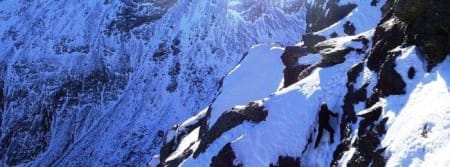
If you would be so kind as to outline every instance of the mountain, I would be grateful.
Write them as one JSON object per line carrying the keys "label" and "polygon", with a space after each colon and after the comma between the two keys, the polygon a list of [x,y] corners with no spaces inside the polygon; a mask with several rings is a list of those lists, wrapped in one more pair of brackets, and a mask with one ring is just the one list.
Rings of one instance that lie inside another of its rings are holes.
{"label": "mountain", "polygon": [[3,166],[107,166],[111,165],[130,166],[143,166],[151,159],[152,155],[159,152],[164,132],[173,125],[186,119],[211,102],[218,91],[220,81],[242,58],[252,45],[260,43],[279,43],[285,45],[293,45],[305,30],[304,10],[301,2],[290,0],[274,2],[270,1],[255,1],[215,0],[211,1],[165,0],[77,1],[70,0],[56,1],[23,1],[5,0],[0,2],[0,65],[0,124],[0,159]]}
{"label": "mountain", "polygon": [[[450,160],[444,153],[449,151],[448,145],[450,141],[450,104],[450,64],[449,47],[450,17],[448,10],[450,3],[441,1],[414,1],[392,0],[382,1],[334,0],[322,1],[305,1],[307,26],[300,42],[294,45],[283,47],[275,45],[257,45],[251,48],[244,60],[224,78],[221,89],[214,101],[196,115],[173,127],[165,136],[164,145],[159,154],[155,155],[149,166],[433,166],[447,166]],[[328,108],[338,114],[338,118],[332,118],[325,124],[319,116],[319,112],[321,104],[327,104]],[[336,134],[328,140],[329,132],[325,130],[323,139],[317,139],[320,126],[329,124]]]}
{"label": "mountain", "polygon": [[[276,0],[212,0],[208,1],[168,0],[72,1],[22,1],[2,0],[0,4],[0,154],[1,166],[301,166],[428,166],[433,165],[444,166],[450,162],[446,155],[450,141],[450,120],[449,51],[450,3],[436,0]],[[318,112],[322,103],[328,104],[329,109],[339,114],[328,122],[335,131],[334,143],[329,144],[327,131],[316,149],[314,145],[319,125]]]}

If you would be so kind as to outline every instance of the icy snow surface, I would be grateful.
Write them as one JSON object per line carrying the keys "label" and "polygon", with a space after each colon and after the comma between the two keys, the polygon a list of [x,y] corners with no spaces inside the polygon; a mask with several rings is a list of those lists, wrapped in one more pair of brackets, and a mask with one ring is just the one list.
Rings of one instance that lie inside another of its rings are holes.
{"label": "icy snow surface", "polygon": [[[450,59],[448,58],[429,73],[425,72],[425,68],[424,64],[418,56],[416,47],[412,46],[404,49],[400,49],[402,56],[397,59],[397,65],[396,69],[402,76],[407,85],[407,91],[406,95],[388,97],[386,101],[385,115],[389,117],[387,134],[382,141],[382,146],[387,148],[387,166],[446,166],[450,164],[449,148],[450,142]],[[414,67],[416,71],[416,76],[412,79],[408,79],[407,72],[410,67]]]}
{"label": "icy snow surface", "polygon": [[284,49],[278,46],[270,45],[256,45],[251,48],[246,56],[241,63],[236,66],[225,78],[223,82],[223,86],[218,96],[212,106],[212,110],[209,124],[211,127],[222,113],[222,112],[230,109],[236,105],[246,105],[248,102],[264,98],[279,89],[283,75],[283,65],[280,57],[284,50]]}

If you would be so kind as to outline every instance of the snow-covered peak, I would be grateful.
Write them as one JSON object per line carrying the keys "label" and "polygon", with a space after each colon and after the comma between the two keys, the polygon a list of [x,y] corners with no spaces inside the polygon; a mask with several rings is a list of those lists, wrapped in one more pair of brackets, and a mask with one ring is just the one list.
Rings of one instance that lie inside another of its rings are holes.
{"label": "snow-covered peak", "polygon": [[82,2],[70,0],[54,1],[25,1],[3,0],[0,4],[0,138],[0,166],[152,166],[409,166],[446,165],[449,140],[449,92],[448,75],[449,58],[448,18],[450,5],[449,1],[367,0],[149,0],[90,1]]}
{"label": "snow-covered peak", "polygon": [[[447,77],[448,58],[431,71],[427,72],[427,60],[423,60],[423,53],[420,46],[414,45],[404,37],[412,34],[405,28],[408,23],[397,15],[389,2],[381,1],[332,1],[307,1],[307,30],[322,29],[303,35],[303,39],[294,46],[286,47],[279,56],[284,64],[283,78],[272,77],[277,74],[263,76],[263,80],[250,71],[256,67],[266,67],[267,73],[281,70],[272,70],[265,61],[250,64],[256,48],[251,48],[248,56],[225,77],[221,90],[214,102],[192,119],[189,124],[174,129],[165,144],[159,157],[153,161],[162,166],[325,166],[403,166],[432,164],[443,166],[449,159],[443,157],[449,138],[447,117],[450,107],[445,103],[450,95]],[[338,113],[338,118],[330,118],[329,122],[323,122],[319,115],[320,106],[325,103],[332,112]],[[287,85],[280,84],[287,79],[291,80]],[[234,7],[239,7],[239,2],[233,2]],[[255,81],[248,87],[248,80]],[[434,107],[424,107],[429,103]],[[326,16],[313,16],[318,13]],[[179,130],[183,133],[173,132]]]}
{"label": "snow-covered peak", "polygon": [[[302,0],[284,0],[277,3],[267,3],[260,1],[239,1],[241,8],[232,4],[237,1],[225,0],[201,1],[182,0],[110,1],[90,1],[82,2],[67,0],[54,2],[40,1],[21,1],[8,0],[0,2],[0,74],[0,112],[2,116],[0,120],[0,166],[18,165],[43,166],[98,166],[121,165],[141,166],[147,163],[153,154],[159,153],[166,130],[176,124],[185,120],[212,102],[218,93],[220,81],[241,59],[251,46],[260,43],[276,43],[287,45],[297,42],[305,30],[305,11]],[[253,6],[247,10],[242,10],[247,6]]]}

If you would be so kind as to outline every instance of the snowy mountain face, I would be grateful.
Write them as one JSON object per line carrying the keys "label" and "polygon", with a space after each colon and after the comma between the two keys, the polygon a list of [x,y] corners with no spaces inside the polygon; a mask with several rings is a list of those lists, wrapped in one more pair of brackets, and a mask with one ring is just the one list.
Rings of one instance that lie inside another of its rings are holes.
{"label": "snowy mountain face", "polygon": [[[305,9],[303,0],[262,1],[258,0],[213,0],[209,1],[171,0],[71,1],[25,1],[3,0],[0,4],[0,153],[1,166],[143,166],[160,150],[167,130],[175,124],[188,118],[212,102],[219,90],[222,78],[238,64],[252,45],[263,43],[277,43],[281,45],[293,45],[305,31]],[[260,62],[256,59],[249,64]]]}
{"label": "snowy mountain face", "polygon": [[[217,96],[194,116],[175,126],[165,134],[164,145],[158,154],[150,161],[149,166],[448,166],[450,159],[445,154],[449,151],[450,133],[450,52],[450,16],[450,2],[419,0],[414,1],[398,0],[376,0],[370,1],[348,0],[308,0],[305,5],[306,30],[298,44],[284,47],[268,44],[259,44],[250,48],[246,57],[224,78]],[[330,134],[326,130],[315,148],[320,123],[319,110],[322,103],[327,104],[329,109],[338,114],[338,118],[332,118],[327,123],[335,130],[334,142],[328,138]]]}
{"label": "snowy mountain face", "polygon": [[[450,99],[449,16],[450,2],[434,0],[211,0],[207,1],[177,0],[64,1],[24,1],[2,0],[0,4],[0,166],[280,166],[444,166],[450,163],[448,155],[450,140]],[[339,114],[338,118],[331,118],[329,124],[335,130],[334,143],[330,143],[329,134],[326,130],[318,147],[314,147],[319,126],[318,111],[322,103],[328,104],[329,109]]]}

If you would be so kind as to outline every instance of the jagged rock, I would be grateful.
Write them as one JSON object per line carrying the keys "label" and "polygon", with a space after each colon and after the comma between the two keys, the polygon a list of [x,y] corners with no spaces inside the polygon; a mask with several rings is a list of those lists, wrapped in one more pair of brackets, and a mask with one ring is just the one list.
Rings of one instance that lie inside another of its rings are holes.
{"label": "jagged rock", "polygon": [[335,166],[338,165],[338,162],[344,154],[344,152],[349,150],[351,143],[352,138],[351,137],[352,128],[352,124],[356,123],[357,117],[355,112],[354,105],[361,101],[364,101],[366,98],[368,83],[364,84],[360,89],[355,90],[354,83],[355,85],[358,75],[363,71],[364,67],[364,62],[361,62],[351,68],[347,73],[347,82],[346,86],[348,91],[344,97],[344,104],[342,107],[343,110],[342,121],[340,125],[341,133],[341,143],[337,147],[333,154],[333,159],[331,165]]}
{"label": "jagged rock", "polygon": [[379,0],[372,0],[371,3],[372,6],[376,6],[378,4]]}
{"label": "jagged rock", "polygon": [[360,123],[360,125],[359,129],[358,134],[361,134],[360,135],[366,132],[365,128],[366,129],[371,124],[377,120],[378,120],[382,113],[383,109],[380,107],[376,107],[378,108],[372,109],[366,113],[357,116],[364,118]]}
{"label": "jagged rock", "polygon": [[[260,103],[252,102],[243,108],[234,108],[230,111],[227,111],[222,114],[214,125],[208,130],[206,130],[207,124],[207,119],[209,114],[205,117],[200,120],[196,123],[188,127],[184,127],[178,135],[169,142],[165,143],[163,147],[160,152],[160,162],[163,162],[158,166],[176,166],[180,163],[186,158],[192,155],[194,158],[205,151],[210,143],[214,141],[224,133],[229,130],[241,124],[245,121],[249,121],[257,123],[264,121],[268,114],[268,113]],[[200,126],[200,142],[198,148],[194,151],[189,148],[183,151],[182,156],[176,157],[172,160],[166,161],[170,154],[177,147],[177,143],[181,141],[182,137],[190,132],[194,129]],[[223,156],[228,155],[228,150],[224,150]],[[219,158],[215,163],[218,163],[224,159]],[[208,114],[211,110],[211,108],[208,108]]]}
{"label": "jagged rock", "polygon": [[383,63],[378,74],[378,81],[376,87],[381,96],[385,96],[394,95],[404,94],[405,92],[406,83],[403,80],[401,76],[395,69],[395,57],[397,57],[398,53],[390,53],[388,57],[386,58],[386,62]]}
{"label": "jagged rock", "polygon": [[160,160],[160,162],[165,162],[165,160],[169,157],[172,152],[174,152],[178,144],[180,143],[184,136],[190,133],[195,129],[200,126],[200,135],[204,135],[207,131],[208,125],[207,126],[208,120],[208,118],[211,112],[212,108],[208,107],[206,114],[194,123],[188,126],[184,127],[174,126],[170,131],[175,132],[173,133],[177,132],[173,138],[169,139],[169,141],[168,142],[164,142],[162,147],[161,147],[159,156]]}
{"label": "jagged rock", "polygon": [[398,17],[398,19],[406,23],[408,26],[407,34],[402,34],[408,38],[404,40],[410,45],[417,45],[422,52],[424,57],[428,61],[427,70],[429,71],[436,65],[444,60],[449,53],[450,45],[450,19],[447,18],[450,14],[449,7],[450,9],[450,2],[446,1],[428,0],[419,0],[415,1],[401,0],[392,0],[387,2],[383,8],[386,12],[389,8],[391,15],[388,14],[387,17]]}
{"label": "jagged rock", "polygon": [[114,33],[122,33],[129,34],[133,29],[142,25],[151,23],[162,18],[162,17],[167,11],[177,0],[166,0],[148,1],[147,3],[152,4],[150,5],[146,4],[146,5],[141,4],[141,2],[122,0],[123,5],[117,13],[116,19],[112,20],[108,26],[106,31],[107,35],[111,35]]}
{"label": "jagged rock", "polygon": [[352,166],[367,166],[372,163],[373,166],[385,166],[386,161],[383,155],[384,149],[377,149],[381,142],[380,139],[386,132],[385,125],[388,119],[386,117],[378,123],[374,122],[369,123],[374,125],[367,130],[365,129],[368,127],[360,127],[359,130],[364,130],[363,134],[358,132],[358,136],[353,146],[356,150],[353,156],[347,165]]}
{"label": "jagged rock", "polygon": [[416,71],[414,67],[410,67],[408,71],[408,77],[409,79],[413,79],[415,76]]}
{"label": "jagged rock", "polygon": [[[339,0],[318,0],[314,2],[314,3],[306,7],[309,9],[306,16],[307,24],[308,22],[307,32],[315,32],[324,28],[338,21],[344,17],[350,12],[358,5],[354,4],[348,4],[340,6],[337,4],[339,4]],[[322,5],[316,5],[318,4],[324,4]],[[324,14],[327,13],[329,14]]]}
{"label": "jagged rock", "polygon": [[351,52],[353,50],[349,48],[341,48],[336,50],[330,51],[325,51],[321,52],[321,54],[323,58],[321,62],[321,66],[323,67],[334,66],[332,65],[343,63],[345,60],[345,56]]}
{"label": "jagged rock", "polygon": [[348,21],[343,25],[344,30],[344,34],[345,33],[348,35],[355,35],[356,28],[354,27],[353,23],[352,23]]}
{"label": "jagged rock", "polygon": [[398,46],[401,46],[407,33],[407,24],[403,22],[391,13],[387,15],[377,27],[373,39],[374,44],[368,58],[368,68],[374,71],[378,71],[383,63],[385,62],[389,51],[393,49]]}
{"label": "jagged rock", "polygon": [[220,150],[217,156],[215,156],[212,158],[210,166],[213,167],[239,167],[243,165],[241,164],[235,165],[234,162],[236,158],[236,156],[232,148],[230,143],[228,143]]}
{"label": "jagged rock", "polygon": [[194,157],[197,157],[198,155],[206,150],[207,146],[219,137],[225,132],[241,124],[245,121],[249,121],[257,123],[264,121],[268,114],[268,110],[264,110],[264,106],[262,106],[258,103],[254,102],[250,102],[245,108],[234,108],[230,111],[228,111],[222,114],[217,121],[211,128],[208,132],[201,137],[199,146],[197,150],[194,154]]}
{"label": "jagged rock", "polygon": [[[1,3],[0,54],[0,80],[6,81],[1,90],[2,97],[0,139],[4,141],[0,150],[14,149],[17,153],[29,153],[31,160],[24,161],[18,166],[108,166],[113,165],[132,166],[143,166],[152,154],[157,153],[161,146],[161,129],[168,129],[174,124],[190,116],[200,108],[210,103],[218,92],[217,82],[231,70],[245,52],[253,45],[262,41],[277,42],[284,45],[296,43],[305,29],[303,1],[297,0],[286,3],[268,3],[260,1],[242,1],[237,8],[227,1],[190,1],[162,0],[76,1],[69,0],[50,3],[35,1]],[[32,148],[43,146],[41,138],[31,134],[33,129],[47,126],[39,120],[44,114],[42,108],[48,109],[52,117],[48,150]],[[20,147],[13,148],[15,140],[7,136],[8,132],[17,130],[15,124],[29,125],[20,120],[29,118],[34,125],[24,129],[30,131],[16,132],[24,134],[19,137],[23,142]],[[250,23],[246,20],[236,19],[237,15],[255,17],[255,21]],[[0,157],[2,164],[6,164],[7,158],[13,159],[16,153]],[[105,69],[106,75],[99,73],[86,78],[97,69]],[[180,63],[180,73],[176,68],[175,60]],[[27,115],[37,113],[33,119]],[[167,86],[172,93],[166,91]]]}
{"label": "jagged rock", "polygon": [[302,65],[298,64],[298,60],[301,56],[305,56],[308,53],[309,49],[303,46],[290,46],[286,47],[284,52],[281,57],[282,61],[285,66],[284,73],[284,86],[282,87],[287,87],[298,81],[298,77],[301,71],[302,71],[308,67],[307,65]]}
{"label": "jagged rock", "polygon": [[334,38],[338,37],[338,34],[335,32],[334,32],[330,34],[330,38]]}
{"label": "jagged rock", "polygon": [[156,62],[159,61],[163,61],[168,58],[170,53],[169,49],[167,45],[163,43],[160,43],[157,50],[153,53],[152,60]]}
{"label": "jagged rock", "polygon": [[270,167],[300,167],[300,158],[296,157],[298,158],[287,156],[279,156],[278,161],[276,164],[272,164],[271,162]]}
{"label": "jagged rock", "polygon": [[310,33],[306,34],[305,33],[302,37],[304,44],[304,45],[308,47],[311,51],[316,52],[315,48],[314,50],[314,45],[316,45],[318,43],[326,40],[326,37],[320,36],[321,35],[317,35]]}

